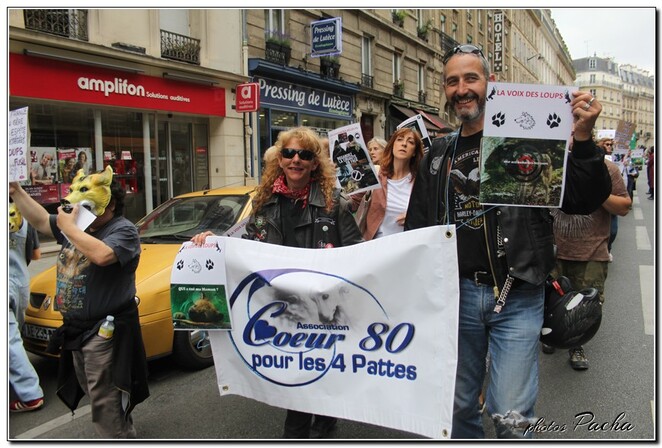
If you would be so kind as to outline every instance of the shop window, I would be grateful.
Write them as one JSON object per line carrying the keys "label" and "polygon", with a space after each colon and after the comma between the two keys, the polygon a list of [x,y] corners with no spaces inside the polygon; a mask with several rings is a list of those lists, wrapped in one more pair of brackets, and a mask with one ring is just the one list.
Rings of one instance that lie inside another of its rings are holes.
{"label": "shop window", "polygon": [[95,169],[93,145],[94,139],[94,122],[92,110],[88,108],[69,105],[53,105],[39,101],[11,101],[10,110],[28,107],[28,119],[30,126],[30,146],[28,150],[28,163],[29,179],[23,183],[24,189],[50,212],[55,212],[62,198],[68,194],[71,180],[79,168],[84,168],[86,172]]}
{"label": "shop window", "polygon": [[125,217],[134,222],[141,218],[145,213],[144,182],[144,158],[142,113],[113,110],[101,111],[103,167],[112,166],[115,178],[126,191],[125,204]]}

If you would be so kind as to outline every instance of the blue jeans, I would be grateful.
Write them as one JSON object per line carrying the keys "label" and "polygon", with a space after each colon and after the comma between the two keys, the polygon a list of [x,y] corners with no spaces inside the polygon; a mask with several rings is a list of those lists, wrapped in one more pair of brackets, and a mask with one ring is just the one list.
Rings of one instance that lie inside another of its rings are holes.
{"label": "blue jeans", "polygon": [[608,250],[611,254],[611,247],[617,236],[618,228],[618,215],[611,215],[610,232],[610,237],[608,241]]}
{"label": "blue jeans", "polygon": [[486,410],[494,421],[497,438],[522,438],[524,430],[533,417],[538,388],[538,364],[539,338],[544,316],[544,285],[537,286],[525,283],[512,289],[500,314],[494,313],[495,300],[492,286],[478,285],[472,280],[460,277],[460,295],[458,355],[453,418],[452,438],[483,438],[484,434],[478,401],[486,373],[486,358],[488,350],[490,355],[489,380],[486,396]]}
{"label": "blue jeans", "polygon": [[10,279],[9,284],[8,338],[9,364],[9,381],[18,399],[24,402],[40,398],[44,396],[39,380],[38,374],[32,365],[24,348],[20,332],[20,328],[24,320],[25,307],[20,305],[26,301],[27,294],[29,294],[28,287],[19,286]]}

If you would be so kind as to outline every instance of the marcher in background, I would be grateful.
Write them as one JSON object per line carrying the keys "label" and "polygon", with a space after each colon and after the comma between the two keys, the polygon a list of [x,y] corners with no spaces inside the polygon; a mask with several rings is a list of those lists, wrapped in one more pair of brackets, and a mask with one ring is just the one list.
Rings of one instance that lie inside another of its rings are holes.
{"label": "marcher in background", "polygon": [[263,168],[269,165],[270,162],[277,157],[278,149],[275,145],[270,147],[264,152],[263,159]]}
{"label": "marcher in background", "polygon": [[[526,437],[523,433],[534,413],[538,387],[538,363],[539,339],[544,313],[544,284],[555,263],[551,215],[546,208],[497,206],[486,208],[480,207],[477,192],[465,200],[456,192],[449,175],[451,170],[460,170],[465,176],[478,167],[488,81],[495,81],[495,76],[490,74],[488,62],[479,48],[473,45],[457,45],[443,57],[444,73],[443,86],[448,103],[462,124],[459,131],[435,141],[421,162],[407,212],[405,230],[449,223],[456,224],[460,296],[457,374],[455,392],[452,438],[483,438],[484,434],[478,400],[485,376],[485,365],[488,348],[490,355],[490,372],[486,398],[486,411],[495,423],[497,438]],[[574,149],[567,160],[565,193],[562,208],[565,212],[587,214],[597,209],[609,196],[610,178],[601,154],[592,139],[593,126],[603,107],[589,92],[572,92],[571,108],[574,119]]]}
{"label": "marcher in background", "polygon": [[[135,272],[140,258],[140,242],[136,226],[123,216],[125,191],[113,177],[112,169],[108,166],[105,171],[85,176],[76,177],[65,200],[74,203],[68,213],[61,205],[56,215],[51,215],[16,183],[9,183],[9,194],[24,217],[41,233],[55,238],[62,246],[57,262],[56,294],[53,306],[63,314],[63,324],[51,337],[48,350],[57,352],[61,347],[59,366],[57,394],[73,412],[86,392],[90,397],[92,421],[98,434],[104,438],[136,438],[131,415],[133,408],[149,396],[147,381],[147,367],[136,302]],[[78,228],[76,222],[83,198],[91,203],[97,217],[85,232]],[[114,316],[115,329],[111,339],[97,334],[107,315]]]}
{"label": "marcher in background", "polygon": [[[617,236],[618,228],[618,215],[612,213],[611,217],[610,230],[610,235],[608,243],[609,262],[613,262],[612,245],[615,240]],[[597,146],[602,149],[605,155],[606,160],[612,161],[612,157],[614,140],[610,138],[602,138],[597,142]]]}
{"label": "marcher in background", "polygon": [[31,363],[23,345],[21,330],[25,320],[25,313],[29,298],[29,285],[30,277],[28,269],[28,265],[32,259],[39,259],[41,255],[37,233],[33,227],[24,219],[14,204],[9,205],[8,270],[8,297],[9,301],[8,324],[8,342],[9,362],[8,371],[9,383],[18,398],[9,403],[9,412],[21,412],[32,411],[42,408],[44,404],[44,395],[38,375]]}
{"label": "marcher in background", "polygon": [[[556,278],[563,276],[568,278],[574,289],[596,288],[600,296],[600,301],[604,304],[604,285],[607,277],[610,254],[608,250],[611,216],[625,216],[629,212],[632,201],[627,192],[618,166],[609,160],[604,160],[611,177],[611,186],[609,198],[599,208],[589,215],[567,215],[561,210],[555,209],[551,212],[554,217],[554,235],[557,248],[557,256],[555,268],[552,275]],[[569,361],[572,368],[576,370],[585,370],[589,368],[589,363],[582,345],[569,349]],[[543,350],[546,354],[555,352],[548,346],[544,346]]]}
{"label": "marcher in background", "polygon": [[654,198],[654,175],[655,171],[654,150],[654,146],[651,146],[648,151],[647,162],[647,181],[649,188],[648,199],[653,200]]}
{"label": "marcher in background", "polygon": [[373,137],[367,144],[370,157],[373,164],[377,168],[379,167],[384,150],[387,144],[386,140],[378,137]]}
{"label": "marcher in background", "polygon": [[386,145],[381,160],[381,166],[379,174],[379,181],[382,187],[370,191],[365,194],[371,196],[367,206],[363,237],[365,241],[403,231],[407,207],[420,162],[423,156],[423,146],[420,136],[410,128],[402,128],[395,131]]}
{"label": "marcher in background", "polygon": [[329,141],[328,137],[324,137],[320,138],[320,140],[321,145],[322,149],[322,154],[329,158],[331,157],[330,152],[329,145]]}
{"label": "marcher in background", "polygon": [[[349,208],[349,201],[336,187],[335,169],[332,162],[323,151],[317,134],[309,128],[300,127],[281,132],[275,145],[279,150],[276,157],[265,168],[253,202],[253,210],[246,228],[247,234],[243,238],[291,247],[308,248],[331,248],[351,245],[363,241]],[[284,428],[283,438],[307,439],[312,438],[327,438],[336,427],[337,418],[288,410]],[[199,245],[203,244],[207,236],[213,236],[212,232],[207,231],[193,236],[192,241]]]}
{"label": "marcher in background", "polygon": [[626,158],[624,163],[626,172],[627,180],[627,192],[631,200],[633,200],[633,193],[636,188],[636,182],[639,176],[639,171],[635,165],[632,161],[630,153]]}

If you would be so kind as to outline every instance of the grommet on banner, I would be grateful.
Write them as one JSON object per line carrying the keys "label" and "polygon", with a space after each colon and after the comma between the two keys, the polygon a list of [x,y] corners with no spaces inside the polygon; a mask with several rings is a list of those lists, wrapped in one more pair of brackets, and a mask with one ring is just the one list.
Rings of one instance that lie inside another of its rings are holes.
{"label": "grommet on banner", "polygon": [[445,233],[446,238],[452,238],[453,236],[453,235],[452,231],[448,230]]}

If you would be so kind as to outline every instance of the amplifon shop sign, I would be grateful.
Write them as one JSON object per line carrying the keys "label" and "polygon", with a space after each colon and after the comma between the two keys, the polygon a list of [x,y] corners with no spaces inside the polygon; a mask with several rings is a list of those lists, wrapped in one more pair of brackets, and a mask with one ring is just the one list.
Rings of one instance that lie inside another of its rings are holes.
{"label": "amplifon shop sign", "polygon": [[40,58],[11,53],[9,61],[9,92],[11,96],[45,99],[126,107],[132,108],[217,116],[226,116],[225,89],[162,79],[157,77],[119,72],[102,68],[51,60],[46,65]]}

